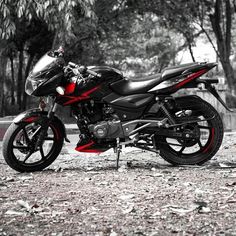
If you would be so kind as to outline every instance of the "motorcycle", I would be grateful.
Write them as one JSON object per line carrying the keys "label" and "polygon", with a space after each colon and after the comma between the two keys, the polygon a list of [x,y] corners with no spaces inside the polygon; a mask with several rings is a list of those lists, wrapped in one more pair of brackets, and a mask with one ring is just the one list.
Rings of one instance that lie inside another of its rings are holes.
{"label": "motorcycle", "polygon": [[[39,108],[27,110],[16,117],[6,132],[3,141],[3,156],[9,166],[19,172],[28,172],[39,171],[49,166],[60,154],[64,141],[69,142],[64,124],[56,115],[56,111],[59,105],[64,106],[70,106],[73,115],[76,119],[78,127],[78,143],[75,149],[79,152],[100,153],[113,148],[116,154],[116,164],[118,168],[120,154],[122,147],[130,146],[157,153],[168,162],[174,165],[200,165],[211,159],[216,153],[221,145],[223,137],[223,124],[220,116],[213,106],[198,96],[192,95],[172,96],[179,90],[185,88],[196,88],[200,84],[204,84],[206,89],[217,98],[224,107],[230,110],[218,94],[213,84],[218,83],[218,79],[199,78],[216,66],[216,63],[190,63],[166,68],[160,73],[140,78],[132,79],[125,78],[119,70],[106,66],[80,66],[71,62],[65,64],[63,48],[57,50],[48,52],[35,65],[26,80],[25,89],[26,93],[31,96],[40,97]],[[51,98],[51,104],[43,98]],[[49,108],[45,109],[48,104]]]}

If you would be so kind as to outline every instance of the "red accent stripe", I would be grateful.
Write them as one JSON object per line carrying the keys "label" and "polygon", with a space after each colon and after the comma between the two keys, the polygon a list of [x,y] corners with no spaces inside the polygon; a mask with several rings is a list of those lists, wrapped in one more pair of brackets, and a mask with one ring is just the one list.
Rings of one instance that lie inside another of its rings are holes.
{"label": "red accent stripe", "polygon": [[76,147],[75,150],[79,152],[94,153],[101,153],[102,151],[95,149],[90,149],[90,148],[94,143],[94,141],[91,141],[91,142],[82,146]]}
{"label": "red accent stripe", "polygon": [[190,75],[184,80],[175,85],[175,88],[179,89],[180,88],[184,86],[186,84],[199,77],[203,74],[207,72],[207,70],[205,69],[203,69]]}
{"label": "red accent stripe", "polygon": [[76,151],[82,151],[84,149],[88,148],[94,144],[94,141],[92,141],[89,143],[75,148]]}
{"label": "red accent stripe", "polygon": [[25,122],[29,123],[33,122],[39,118],[40,117],[34,116],[32,117],[30,117],[23,120]]}
{"label": "red accent stripe", "polygon": [[63,104],[65,106],[79,101],[88,99],[89,97],[90,99],[89,95],[98,89],[100,86],[96,86],[98,87],[95,87],[83,93],[78,97],[73,97],[67,96],[67,97],[72,99],[68,101]]}
{"label": "red accent stripe", "polygon": [[213,144],[214,140],[215,133],[215,129],[213,127],[211,130],[211,139],[209,145],[202,151],[205,153],[210,149]]}

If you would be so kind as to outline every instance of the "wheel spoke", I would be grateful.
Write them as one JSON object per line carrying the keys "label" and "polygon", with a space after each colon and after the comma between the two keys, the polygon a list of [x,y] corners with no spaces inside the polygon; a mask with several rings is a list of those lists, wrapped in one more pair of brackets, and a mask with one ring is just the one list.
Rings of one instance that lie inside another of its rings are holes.
{"label": "wheel spoke", "polygon": [[54,141],[54,137],[47,137],[43,140],[48,141]]}
{"label": "wheel spoke", "polygon": [[200,125],[197,126],[201,129],[208,129],[208,130],[212,128],[212,127]]}
{"label": "wheel spoke", "polygon": [[42,158],[44,161],[45,157],[43,147],[41,146],[39,150]]}
{"label": "wheel spoke", "polygon": [[36,131],[33,133],[32,138],[36,135],[37,135],[40,130],[41,130],[41,126],[39,127],[38,127]]}
{"label": "wheel spoke", "polygon": [[201,149],[203,146],[200,140],[198,140],[198,144]]}
{"label": "wheel spoke", "polygon": [[184,150],[186,147],[187,146],[182,146],[182,147],[178,152],[178,154],[182,154]]}
{"label": "wheel spoke", "polygon": [[24,158],[23,163],[25,163],[33,153],[34,152],[30,152],[25,156],[25,160]]}
{"label": "wheel spoke", "polygon": [[30,142],[30,139],[26,130],[24,126],[23,130],[24,136],[27,144],[31,143]]}
{"label": "wheel spoke", "polygon": [[19,149],[24,150],[30,148],[27,146],[19,146],[21,145],[17,146],[19,145],[15,145],[14,144],[13,149]]}
{"label": "wheel spoke", "polygon": [[168,144],[170,146],[175,146],[182,147],[182,145],[181,144],[173,143],[167,143],[169,142],[165,143],[163,141],[163,144]]}

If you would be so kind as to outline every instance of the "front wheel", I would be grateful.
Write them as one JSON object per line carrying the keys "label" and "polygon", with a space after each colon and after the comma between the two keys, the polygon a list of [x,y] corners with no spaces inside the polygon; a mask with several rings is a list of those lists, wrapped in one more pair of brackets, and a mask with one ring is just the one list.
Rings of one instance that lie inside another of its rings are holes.
{"label": "front wheel", "polygon": [[[184,138],[170,138],[156,135],[156,142],[160,149],[160,155],[168,162],[175,165],[192,165],[196,164],[200,165],[209,160],[214,156],[220,147],[223,139],[223,124],[221,118],[216,110],[208,103],[198,97],[194,96],[185,97],[176,99],[176,107],[172,111],[172,115],[178,122],[184,124],[176,128],[176,132],[182,132]],[[190,123],[191,120],[196,122]]]}
{"label": "front wheel", "polygon": [[49,125],[47,132],[41,145],[37,146],[37,141],[39,136],[42,131],[42,127],[39,123],[35,122],[29,123],[20,123],[18,124],[12,123],[5,134],[3,141],[3,156],[8,165],[15,170],[21,172],[30,172],[39,171],[45,168],[51,164],[55,160],[59,154],[63,146],[64,138],[61,132],[60,127],[57,122],[52,121]]}

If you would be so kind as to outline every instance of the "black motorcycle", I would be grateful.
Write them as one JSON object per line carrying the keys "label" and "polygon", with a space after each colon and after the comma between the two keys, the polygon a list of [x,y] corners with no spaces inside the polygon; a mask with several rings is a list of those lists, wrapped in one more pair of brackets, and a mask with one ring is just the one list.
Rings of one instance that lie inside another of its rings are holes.
{"label": "black motorcycle", "polygon": [[[76,150],[80,152],[101,153],[113,147],[117,157],[117,167],[122,146],[130,146],[158,153],[162,157],[168,162],[177,165],[188,165],[201,164],[212,158],[218,150],[222,142],[223,136],[223,126],[221,118],[213,106],[199,97],[194,95],[182,96],[171,96],[182,88],[195,88],[200,84],[204,84],[207,89],[228,109],[220,97],[212,84],[218,83],[218,79],[199,78],[217,65],[214,63],[192,63],[166,68],[161,73],[135,79],[126,79],[119,70],[106,66],[98,66],[90,67],[80,66],[70,62],[66,65],[63,56],[64,52],[61,47],[59,50],[50,52],[43,56],[36,64],[26,80],[25,89],[26,93],[32,96],[41,97],[38,109],[28,110],[18,115],[8,129],[3,139],[3,156],[10,167],[20,172],[29,172],[42,170],[51,164],[61,152],[64,141],[69,142],[64,124],[55,114],[57,106],[70,106],[73,116],[77,119],[78,131],[78,142]],[[44,97],[51,98],[50,104]],[[51,105],[45,110],[47,103]]]}

